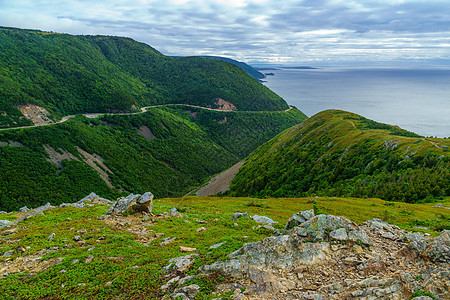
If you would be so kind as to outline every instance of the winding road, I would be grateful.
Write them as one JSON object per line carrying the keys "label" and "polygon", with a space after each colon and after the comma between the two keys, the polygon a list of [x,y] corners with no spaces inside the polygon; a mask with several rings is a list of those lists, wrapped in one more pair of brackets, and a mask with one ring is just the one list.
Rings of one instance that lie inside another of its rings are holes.
{"label": "winding road", "polygon": [[[242,111],[228,111],[224,110],[198,106],[194,105],[186,104],[163,104],[161,105],[157,105],[142,107],[139,112],[127,113],[88,113],[80,114],[88,118],[97,118],[101,116],[108,115],[133,115],[145,113],[148,109],[157,107],[178,106],[186,106],[196,108],[213,111],[226,112],[244,112]],[[63,123],[76,116],[77,115],[68,115],[63,117],[58,121],[53,123],[45,124],[39,124],[27,126],[15,127],[2,128],[0,131],[22,129],[38,127],[46,126],[50,126],[58,124]],[[287,112],[295,108],[292,106],[288,106],[290,107],[283,112]]]}

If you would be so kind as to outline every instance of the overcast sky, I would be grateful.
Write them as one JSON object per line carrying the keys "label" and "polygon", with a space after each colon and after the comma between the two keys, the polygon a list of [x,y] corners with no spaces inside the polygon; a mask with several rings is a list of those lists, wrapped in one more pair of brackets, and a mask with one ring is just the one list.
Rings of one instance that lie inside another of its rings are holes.
{"label": "overcast sky", "polygon": [[159,0],[94,0],[63,1],[57,0],[0,0],[0,26],[6,26],[78,34],[94,34],[126,36],[148,44],[167,55],[221,55],[248,62],[321,64],[331,62],[403,61],[440,60],[450,58],[450,0]]}

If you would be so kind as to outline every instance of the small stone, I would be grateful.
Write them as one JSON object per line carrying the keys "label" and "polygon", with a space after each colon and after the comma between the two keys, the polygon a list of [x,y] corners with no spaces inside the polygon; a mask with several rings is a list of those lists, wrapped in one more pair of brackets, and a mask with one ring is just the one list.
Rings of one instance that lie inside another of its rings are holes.
{"label": "small stone", "polygon": [[73,240],[77,242],[81,241],[82,237],[79,235],[75,235],[77,236],[74,236]]}
{"label": "small stone", "polygon": [[169,213],[170,216],[173,217],[178,215],[178,211],[177,208],[172,208]]}
{"label": "small stone", "polygon": [[354,245],[353,250],[354,248],[355,253],[360,254],[364,253],[364,252],[361,246],[357,245]]}
{"label": "small stone", "polygon": [[264,225],[263,228],[270,231],[276,231],[276,229],[271,225]]}
{"label": "small stone", "polygon": [[85,263],[89,263],[93,261],[94,257],[93,255],[90,255],[86,258]]}
{"label": "small stone", "polygon": [[20,210],[18,211],[22,212],[26,212],[30,210],[27,206],[24,206],[18,209]]}
{"label": "small stone", "polygon": [[103,286],[108,287],[112,286],[112,281],[107,281],[109,282],[105,283],[105,285]]}
{"label": "small stone", "polygon": [[384,232],[384,230],[381,234],[381,237],[392,240],[395,240],[396,238],[396,236],[390,232]]}
{"label": "small stone", "polygon": [[220,247],[225,243],[223,242],[219,243],[218,243],[209,247],[211,249],[215,249]]}
{"label": "small stone", "polygon": [[206,231],[206,228],[205,227],[201,227],[197,229],[196,232],[199,232]]}
{"label": "small stone", "polygon": [[26,251],[26,247],[25,249],[23,246],[19,246],[16,248],[16,252],[18,253],[22,253]]}
{"label": "small stone", "polygon": [[47,238],[47,240],[53,240],[54,236],[55,238],[55,233],[50,234]]}
{"label": "small stone", "polygon": [[14,255],[14,250],[10,250],[6,251],[3,255],[3,257],[9,257],[13,255]]}
{"label": "small stone", "polygon": [[95,249],[95,246],[92,247],[87,250],[87,251],[91,251]]}
{"label": "small stone", "polygon": [[192,223],[188,220],[183,220],[184,223],[187,223],[189,224]]}
{"label": "small stone", "polygon": [[343,260],[345,264],[351,265],[352,264],[356,264],[358,263],[358,259],[355,257],[345,257],[347,258],[343,258],[345,259]]}
{"label": "small stone", "polygon": [[67,270],[63,269],[59,272],[62,273],[66,273],[66,271]]}
{"label": "small stone", "polygon": [[72,264],[75,264],[79,262],[79,259],[73,259],[72,262]]}
{"label": "small stone", "polygon": [[236,223],[232,224],[236,227],[240,226]]}
{"label": "small stone", "polygon": [[193,252],[197,250],[196,248],[187,247],[179,246],[179,250],[182,252]]}
{"label": "small stone", "polygon": [[234,213],[232,216],[232,220],[236,220],[242,217],[249,217],[248,212],[244,212],[246,213]]}

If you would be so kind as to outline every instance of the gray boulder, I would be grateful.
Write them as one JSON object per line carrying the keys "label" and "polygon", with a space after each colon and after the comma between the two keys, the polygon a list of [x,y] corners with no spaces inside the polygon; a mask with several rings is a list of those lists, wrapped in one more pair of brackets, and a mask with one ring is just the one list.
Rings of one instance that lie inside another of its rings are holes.
{"label": "gray boulder", "polygon": [[296,214],[292,215],[292,216],[288,221],[282,233],[282,235],[288,234],[291,229],[302,224],[313,217],[314,217],[314,210],[311,210],[307,211],[302,211]]}
{"label": "gray boulder", "polygon": [[246,213],[234,213],[232,216],[232,220],[236,220],[242,217],[249,217],[248,212],[244,212]]}
{"label": "gray boulder", "polygon": [[178,211],[177,208],[172,208],[169,213],[169,215],[173,217],[178,215]]}
{"label": "gray boulder", "polygon": [[174,269],[180,272],[184,272],[185,271],[193,265],[195,261],[195,256],[199,256],[199,254],[198,253],[194,253],[189,255],[173,258],[169,260],[167,265],[163,268],[166,270],[170,270]]}
{"label": "gray boulder", "polygon": [[7,227],[8,227],[14,224],[13,222],[6,220],[0,220],[0,229]]}
{"label": "gray boulder", "polygon": [[392,230],[391,225],[386,222],[385,222],[380,219],[378,219],[374,218],[374,219],[366,221],[367,226],[369,227],[386,230]]}
{"label": "gray boulder", "polygon": [[[360,241],[366,244],[370,244],[369,238],[365,232],[358,227],[355,223],[344,217],[338,217],[331,215],[319,215],[314,217],[297,227],[293,228],[292,233],[293,234],[306,239],[311,239],[315,240],[320,239],[325,239],[328,234],[332,238],[343,240],[347,234],[347,240],[356,242]],[[343,230],[337,231],[336,230],[341,228],[345,228],[345,235]]]}
{"label": "gray boulder", "polygon": [[425,250],[427,246],[427,242],[424,237],[422,233],[418,232],[414,232],[416,233],[407,233],[403,236],[403,240],[410,242],[409,247],[409,248],[414,250],[417,252],[421,252]]}
{"label": "gray boulder", "polygon": [[271,219],[265,216],[264,216],[255,215],[251,217],[254,221],[258,223],[269,224],[269,225],[274,224],[279,222],[274,221]]}
{"label": "gray boulder", "polygon": [[136,194],[132,194],[113,203],[105,215],[116,214],[122,214],[129,213],[142,212],[151,213],[153,208],[153,194],[147,191],[144,195]]}
{"label": "gray boulder", "polygon": [[436,237],[432,243],[427,247],[423,253],[423,255],[433,261],[437,262],[450,263],[450,230],[444,230],[440,235]]}
{"label": "gray boulder", "polygon": [[27,206],[24,206],[18,209],[20,210],[18,211],[22,212],[26,212],[30,210]]}

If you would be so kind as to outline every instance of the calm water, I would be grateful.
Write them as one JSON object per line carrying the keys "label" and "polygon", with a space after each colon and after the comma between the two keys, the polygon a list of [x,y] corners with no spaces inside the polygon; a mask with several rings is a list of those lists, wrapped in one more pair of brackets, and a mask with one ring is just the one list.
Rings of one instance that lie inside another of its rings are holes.
{"label": "calm water", "polygon": [[445,137],[450,136],[450,68],[407,69],[403,68],[361,68],[326,67],[312,70],[306,69],[301,70],[297,69],[263,70],[261,72],[266,73],[271,72],[276,76],[267,76],[265,85],[281,96],[290,104],[295,106],[309,116],[326,109],[340,109],[356,113],[373,120],[380,122],[399,126],[404,129],[426,136],[432,136]]}

